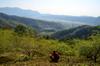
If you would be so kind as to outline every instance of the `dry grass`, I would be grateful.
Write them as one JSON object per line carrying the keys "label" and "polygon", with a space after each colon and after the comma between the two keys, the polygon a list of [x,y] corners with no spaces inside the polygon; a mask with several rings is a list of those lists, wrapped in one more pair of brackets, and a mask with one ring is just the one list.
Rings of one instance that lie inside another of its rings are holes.
{"label": "dry grass", "polygon": [[9,63],[5,64],[1,64],[0,66],[100,66],[100,64],[94,63],[88,63],[84,62],[86,63],[82,63],[68,62],[60,61],[57,63],[52,63],[47,60],[48,59],[40,58],[36,58],[34,59],[29,61],[23,62]]}

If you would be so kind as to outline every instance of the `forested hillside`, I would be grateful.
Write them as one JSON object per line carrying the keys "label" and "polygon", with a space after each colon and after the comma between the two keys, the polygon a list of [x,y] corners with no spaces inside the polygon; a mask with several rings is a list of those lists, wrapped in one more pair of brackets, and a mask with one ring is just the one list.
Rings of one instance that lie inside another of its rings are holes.
{"label": "forested hillside", "polygon": [[[70,40],[64,40],[66,41],[60,40],[60,41],[58,40],[50,39],[43,37],[38,36],[36,31],[33,29],[29,29],[31,28],[22,25],[18,25],[13,29],[6,29],[0,28],[0,65],[7,65],[14,66],[19,65],[36,66],[38,65],[43,66],[45,65],[50,66],[50,65],[55,66],[55,65],[60,66],[78,65],[83,66],[83,65],[87,66],[91,66],[91,65],[95,66],[99,66],[100,60],[100,34],[98,33],[94,35],[93,33],[91,36],[88,36],[89,39],[79,39],[75,38]],[[53,51],[56,51],[60,53],[60,58],[57,64],[50,62],[49,54]],[[99,28],[99,26],[95,27],[98,28]]]}
{"label": "forested hillside", "polygon": [[81,26],[78,27],[74,28],[73,28],[66,30],[59,31],[54,33],[54,34],[51,35],[51,38],[62,40],[67,39],[72,39],[77,38],[82,39],[86,39],[92,35],[94,34],[94,35],[98,33],[100,33],[100,29],[99,26],[94,26],[85,25]]}

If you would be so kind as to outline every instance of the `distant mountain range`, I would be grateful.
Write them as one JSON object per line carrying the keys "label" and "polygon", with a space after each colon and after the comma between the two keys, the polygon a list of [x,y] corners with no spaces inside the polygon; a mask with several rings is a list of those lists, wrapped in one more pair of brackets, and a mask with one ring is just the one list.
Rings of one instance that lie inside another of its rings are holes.
{"label": "distant mountain range", "polygon": [[40,14],[39,12],[30,10],[26,10],[18,8],[14,8],[7,7],[3,8],[0,8],[0,12],[3,13],[10,15],[14,15],[18,16],[31,18],[43,20],[48,21],[58,22],[64,25],[65,26],[71,27],[76,26],[74,27],[81,25],[100,25],[100,17],[96,17],[86,16],[72,16],[58,15],[44,14]]}
{"label": "distant mountain range", "polygon": [[57,31],[65,29],[62,24],[53,22],[46,21],[34,19],[21,17],[17,16],[13,16],[2,13],[0,13],[0,27],[7,27],[8,26],[13,28],[14,27],[19,24],[20,24],[32,27],[38,31],[51,30]]}

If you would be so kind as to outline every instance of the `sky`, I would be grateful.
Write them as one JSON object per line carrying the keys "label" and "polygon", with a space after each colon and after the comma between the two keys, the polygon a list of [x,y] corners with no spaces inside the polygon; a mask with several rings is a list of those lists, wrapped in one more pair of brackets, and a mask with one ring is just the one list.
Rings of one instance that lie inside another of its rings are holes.
{"label": "sky", "polygon": [[0,7],[17,7],[25,9],[34,10],[32,11],[37,11],[44,14],[52,14],[61,15],[65,15],[80,16],[100,16],[100,0],[0,0]]}

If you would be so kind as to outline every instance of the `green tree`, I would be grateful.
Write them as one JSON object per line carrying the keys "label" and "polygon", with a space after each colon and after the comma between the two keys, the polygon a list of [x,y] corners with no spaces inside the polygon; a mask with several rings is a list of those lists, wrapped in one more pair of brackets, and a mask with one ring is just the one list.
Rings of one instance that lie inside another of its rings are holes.
{"label": "green tree", "polygon": [[25,32],[26,34],[26,27],[22,25],[20,25],[20,24],[16,26],[14,30],[16,30],[14,31],[20,35],[24,34]]}

